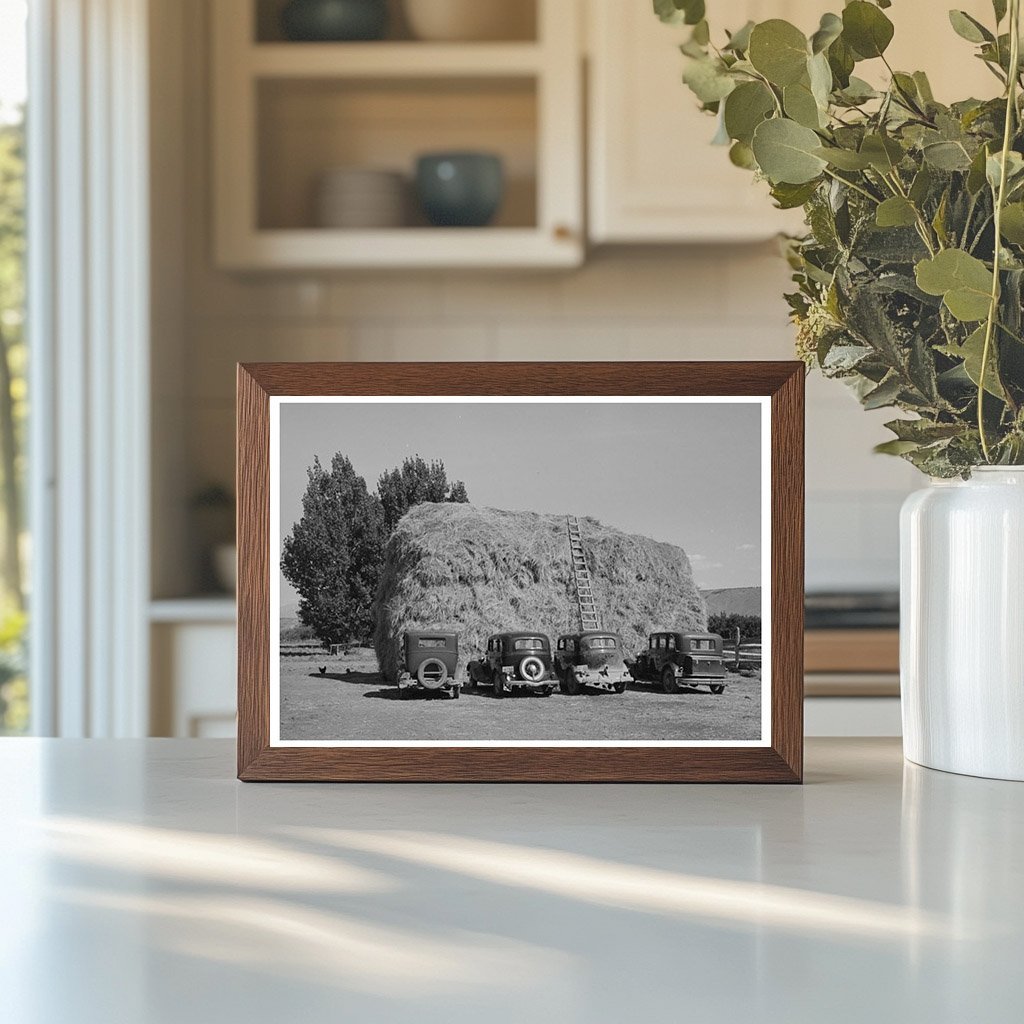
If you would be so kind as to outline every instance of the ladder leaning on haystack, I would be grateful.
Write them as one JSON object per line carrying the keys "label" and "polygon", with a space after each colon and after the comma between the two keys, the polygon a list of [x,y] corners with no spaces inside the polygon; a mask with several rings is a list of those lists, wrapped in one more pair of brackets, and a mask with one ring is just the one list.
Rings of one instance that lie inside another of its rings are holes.
{"label": "ladder leaning on haystack", "polygon": [[576,590],[581,626],[583,632],[599,630],[601,626],[596,602],[593,591],[592,581],[583,546],[580,522],[578,516],[566,516],[572,566]]}

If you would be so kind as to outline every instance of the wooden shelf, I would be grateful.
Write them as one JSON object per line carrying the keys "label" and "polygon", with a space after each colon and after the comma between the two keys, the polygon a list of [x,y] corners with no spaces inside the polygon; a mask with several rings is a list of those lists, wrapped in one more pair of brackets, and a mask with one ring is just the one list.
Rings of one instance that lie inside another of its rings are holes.
{"label": "wooden shelf", "polygon": [[316,229],[258,231],[240,239],[238,247],[221,246],[220,265],[230,269],[250,269],[255,266],[288,269],[314,269],[319,267],[356,268],[371,266],[395,268],[413,268],[426,266],[467,267],[573,267],[579,263],[578,240],[569,235],[562,239],[549,239],[530,228],[491,228],[459,229],[410,228],[374,231],[352,231]]}
{"label": "wooden shelf", "polygon": [[873,629],[831,629],[827,630],[808,630],[805,634],[805,673],[861,673],[899,674],[899,630]]}
{"label": "wooden shelf", "polygon": [[[581,265],[584,255],[581,32],[578,5],[564,0],[536,0],[536,41],[441,44],[405,40],[357,43],[258,42],[254,0],[219,0],[211,6],[213,37],[213,239],[217,265],[232,270],[379,268],[561,268]],[[323,172],[336,167],[369,167],[411,174],[419,154],[440,150],[477,150],[497,153],[505,163],[506,195],[492,227],[468,230],[419,227],[420,212],[410,211],[407,228],[351,231],[318,228],[313,198]]]}
{"label": "wooden shelf", "polygon": [[536,43],[489,43],[439,44],[415,42],[379,43],[263,43],[250,46],[241,60],[255,78],[284,77],[302,79],[331,78],[488,77],[534,76],[543,72],[544,51]]}

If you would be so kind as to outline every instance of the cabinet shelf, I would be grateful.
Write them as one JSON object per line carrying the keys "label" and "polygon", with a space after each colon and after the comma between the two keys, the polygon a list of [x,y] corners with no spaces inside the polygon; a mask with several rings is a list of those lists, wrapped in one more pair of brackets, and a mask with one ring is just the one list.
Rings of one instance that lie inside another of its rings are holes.
{"label": "cabinet shelf", "polygon": [[426,266],[442,266],[455,268],[500,267],[516,268],[545,267],[571,267],[578,264],[580,239],[567,231],[548,237],[533,228],[413,228],[363,231],[322,229],[266,230],[253,232],[237,250],[223,249],[221,263],[227,268],[247,269],[255,266],[297,270],[314,269],[326,266],[341,268],[414,268]]}
{"label": "cabinet shelf", "polygon": [[264,43],[250,46],[243,60],[254,78],[281,77],[299,79],[322,78],[370,78],[527,76],[541,74],[543,67],[544,51],[535,43],[438,44],[415,42],[387,42],[383,43]]}
{"label": "cabinet shelf", "polygon": [[[212,6],[214,107],[212,121],[214,204],[213,241],[217,265],[234,270],[454,267],[568,267],[580,265],[584,255],[582,127],[582,76],[578,4],[557,0],[536,0],[537,32],[526,41],[443,43],[403,40],[357,43],[300,43],[279,41],[256,32],[256,13],[274,13],[270,0],[260,8],[254,0],[220,0]],[[450,150],[493,152],[504,162],[505,197],[492,226],[474,229],[439,229],[426,226],[423,211],[408,201],[402,227],[347,231],[321,227],[316,198],[325,174],[338,168],[367,168],[401,173],[411,183],[420,154]]]}

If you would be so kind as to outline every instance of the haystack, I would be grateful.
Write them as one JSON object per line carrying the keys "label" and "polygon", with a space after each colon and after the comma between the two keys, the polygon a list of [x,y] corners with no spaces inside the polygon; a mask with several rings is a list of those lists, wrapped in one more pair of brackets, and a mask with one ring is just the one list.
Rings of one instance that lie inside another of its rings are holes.
{"label": "haystack", "polygon": [[[479,656],[489,634],[514,630],[539,630],[551,636],[580,629],[565,517],[450,504],[418,504],[401,519],[387,547],[385,566],[377,599],[375,646],[381,670],[387,680],[394,679],[399,664],[401,637],[406,629],[458,630],[460,637],[460,674],[467,660]],[[681,548],[606,527],[595,520],[581,517],[582,537],[603,627],[621,633],[630,655],[646,644],[648,633],[660,629],[704,630],[708,621],[704,601],[695,584],[689,559]]]}

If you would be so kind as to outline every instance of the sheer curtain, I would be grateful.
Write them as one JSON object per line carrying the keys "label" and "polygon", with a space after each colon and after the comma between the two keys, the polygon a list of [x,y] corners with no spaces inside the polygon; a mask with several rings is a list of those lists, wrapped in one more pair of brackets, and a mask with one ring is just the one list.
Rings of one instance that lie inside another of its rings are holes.
{"label": "sheer curtain", "polygon": [[33,394],[30,467],[33,552],[30,669],[34,692],[34,731],[47,736],[138,736],[146,734],[148,715],[148,444],[149,364],[148,53],[146,0],[32,0],[29,6],[29,231],[28,298]]}

